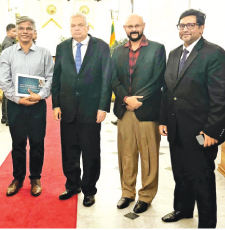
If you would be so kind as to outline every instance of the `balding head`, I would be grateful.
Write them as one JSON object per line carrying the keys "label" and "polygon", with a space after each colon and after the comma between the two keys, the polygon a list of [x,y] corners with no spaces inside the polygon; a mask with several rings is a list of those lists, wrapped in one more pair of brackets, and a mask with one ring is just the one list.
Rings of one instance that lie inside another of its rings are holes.
{"label": "balding head", "polygon": [[145,24],[142,17],[136,14],[132,14],[127,17],[124,27],[126,33],[128,37],[132,42],[136,42],[141,40],[143,35],[144,27],[145,29]]}
{"label": "balding head", "polygon": [[132,22],[134,21],[138,22],[137,21],[141,24],[145,23],[143,21],[143,20],[142,16],[135,14],[131,14],[126,18],[125,25],[127,25]]}

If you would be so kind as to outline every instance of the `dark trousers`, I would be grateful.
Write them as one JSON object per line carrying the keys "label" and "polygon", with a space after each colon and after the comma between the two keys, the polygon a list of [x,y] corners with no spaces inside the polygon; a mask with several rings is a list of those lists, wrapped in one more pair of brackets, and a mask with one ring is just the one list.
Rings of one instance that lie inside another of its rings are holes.
{"label": "dark trousers", "polygon": [[35,104],[31,106],[26,106],[20,105],[8,100],[8,112],[9,126],[12,139],[12,152],[13,170],[13,174],[14,178],[20,181],[24,180],[26,173],[26,152],[27,138],[29,139],[30,151],[30,179],[40,179],[41,175],[44,157],[44,140],[46,128],[46,103],[44,99]]}
{"label": "dark trousers", "polygon": [[7,119],[7,99],[4,94],[3,92],[2,105],[2,117],[6,117]]}
{"label": "dark trousers", "polygon": [[[95,195],[97,192],[96,184],[99,178],[100,172],[100,136],[101,124],[95,123],[96,124],[88,123],[81,123],[76,119],[71,123],[61,122],[61,138],[62,154],[63,172],[67,179],[66,184],[66,189],[72,190],[81,187],[82,191],[86,196],[91,195]],[[82,151],[83,170],[82,181],[80,178],[81,174],[80,163],[80,156]]]}
{"label": "dark trousers", "polygon": [[217,146],[205,147],[207,148],[201,147],[198,149],[194,149],[188,148],[183,146],[181,140],[177,134],[177,138],[176,143],[170,144],[171,159],[174,178],[175,182],[174,201],[174,210],[178,210],[182,212],[186,217],[192,217],[194,209],[195,201],[196,201],[198,209],[199,223],[198,228],[215,228],[217,221],[217,214],[216,191],[215,176],[214,172],[215,168],[214,160],[216,159],[218,148]]}

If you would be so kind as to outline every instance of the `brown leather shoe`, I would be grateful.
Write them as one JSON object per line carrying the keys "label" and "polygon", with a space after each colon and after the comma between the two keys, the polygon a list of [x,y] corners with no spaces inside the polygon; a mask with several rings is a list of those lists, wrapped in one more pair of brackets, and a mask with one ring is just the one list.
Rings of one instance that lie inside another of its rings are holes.
{"label": "brown leather shoe", "polygon": [[12,196],[16,194],[23,185],[23,182],[19,182],[18,180],[14,179],[11,183],[7,189],[6,196]]}
{"label": "brown leather shoe", "polygon": [[31,179],[31,195],[35,196],[39,196],[41,194],[42,190],[40,179]]}

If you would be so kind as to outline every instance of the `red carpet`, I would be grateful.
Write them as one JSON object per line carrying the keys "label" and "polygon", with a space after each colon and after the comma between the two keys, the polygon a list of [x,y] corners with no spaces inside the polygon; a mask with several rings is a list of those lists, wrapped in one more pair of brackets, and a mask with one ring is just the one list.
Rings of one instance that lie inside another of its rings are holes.
{"label": "red carpet", "polygon": [[59,122],[56,122],[53,118],[51,99],[47,99],[47,131],[45,141],[45,157],[41,181],[43,190],[41,195],[38,197],[33,197],[30,193],[29,164],[27,164],[27,174],[23,186],[17,194],[11,197],[6,197],[5,193],[8,186],[13,178],[12,175],[12,162],[11,155],[10,153],[0,168],[0,228],[76,228],[77,214],[77,196],[73,196],[71,199],[64,201],[60,201],[58,198],[59,194],[65,190],[64,184],[66,180],[62,171],[61,152],[60,137]]}

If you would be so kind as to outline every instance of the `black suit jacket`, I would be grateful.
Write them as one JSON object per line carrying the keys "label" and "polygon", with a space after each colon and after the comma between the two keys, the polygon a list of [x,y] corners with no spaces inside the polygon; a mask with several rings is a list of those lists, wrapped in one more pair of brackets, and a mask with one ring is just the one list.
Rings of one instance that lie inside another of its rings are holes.
{"label": "black suit jacket", "polygon": [[196,140],[196,136],[202,131],[211,137],[216,139],[221,142],[223,139],[225,128],[225,51],[220,47],[207,41],[202,37],[195,46],[188,57],[180,74],[178,76],[178,68],[182,50],[182,45],[170,52],[167,66],[165,74],[165,86],[163,94],[160,116],[160,124],[167,125],[168,129],[168,139],[171,143],[175,141],[176,132],[178,132],[183,144],[195,148],[199,148],[199,144]]}
{"label": "black suit jacket", "polygon": [[[135,115],[139,121],[158,121],[159,117],[160,106],[161,96],[161,90],[166,64],[166,58],[164,45],[148,40],[148,46],[141,47],[140,53],[138,58],[132,75],[131,76],[131,96],[143,96],[143,98],[137,100],[143,102],[142,106],[135,110]],[[126,107],[123,100],[125,96],[129,96],[130,77],[129,66],[129,48],[122,45],[116,48],[113,53],[113,72],[112,85],[116,98],[115,100],[114,111],[115,114],[119,119],[122,118],[126,110]]]}
{"label": "black suit jacket", "polygon": [[109,112],[110,108],[111,94],[111,58],[108,44],[99,39],[89,35],[90,38],[87,50],[80,69],[79,74],[77,74],[74,57],[72,51],[72,38],[63,42],[57,46],[52,88],[52,96],[53,108],[60,107],[62,112],[62,121],[70,123],[69,122],[73,121],[75,117],[81,122],[88,123],[96,123],[97,111],[101,110]]}

